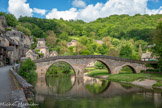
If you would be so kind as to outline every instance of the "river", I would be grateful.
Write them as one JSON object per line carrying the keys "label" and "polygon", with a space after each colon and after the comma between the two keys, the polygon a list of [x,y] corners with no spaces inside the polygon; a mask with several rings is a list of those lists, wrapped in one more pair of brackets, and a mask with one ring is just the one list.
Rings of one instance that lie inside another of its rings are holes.
{"label": "river", "polygon": [[59,77],[49,77],[45,79],[46,78],[38,78],[38,80],[35,87],[36,94],[35,95],[35,102],[40,105],[38,106],[41,108],[162,108],[162,92],[155,92],[155,91],[142,88],[129,85],[125,84],[120,84],[115,82],[111,82],[106,80],[99,79],[85,76],[84,78],[75,78],[74,76],[66,75],[65,76]]}

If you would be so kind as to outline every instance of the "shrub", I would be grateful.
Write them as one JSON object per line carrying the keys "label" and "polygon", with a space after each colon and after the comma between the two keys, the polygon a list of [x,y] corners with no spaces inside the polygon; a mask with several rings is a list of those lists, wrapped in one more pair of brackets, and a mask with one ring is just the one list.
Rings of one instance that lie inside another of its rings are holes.
{"label": "shrub", "polygon": [[29,58],[27,59],[23,62],[22,63],[19,71],[18,74],[25,78],[29,83],[37,82],[36,81],[37,75],[35,71],[36,70],[36,66],[34,62],[30,59]]}

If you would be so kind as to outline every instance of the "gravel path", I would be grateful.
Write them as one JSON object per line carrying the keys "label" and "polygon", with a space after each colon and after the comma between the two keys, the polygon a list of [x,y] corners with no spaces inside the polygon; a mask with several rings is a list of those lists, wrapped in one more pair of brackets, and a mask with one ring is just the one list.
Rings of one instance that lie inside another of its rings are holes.
{"label": "gravel path", "polygon": [[[12,66],[6,66],[4,67],[0,67],[0,104],[4,102],[5,103],[9,103],[10,101],[11,91],[15,89],[15,87],[12,79],[10,75],[9,70],[11,67]],[[4,108],[2,106],[4,105],[0,105],[0,108]]]}
{"label": "gravel path", "polygon": [[156,83],[158,81],[153,80],[145,79],[142,81],[140,81],[140,80],[132,82],[132,84],[143,87],[149,89],[153,89],[152,86],[152,85]]}

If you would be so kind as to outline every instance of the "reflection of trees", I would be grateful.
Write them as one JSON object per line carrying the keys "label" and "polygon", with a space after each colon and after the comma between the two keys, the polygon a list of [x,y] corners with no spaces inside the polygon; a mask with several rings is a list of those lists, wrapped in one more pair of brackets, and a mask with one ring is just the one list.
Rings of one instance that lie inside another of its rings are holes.
{"label": "reflection of trees", "polygon": [[105,80],[100,80],[102,83],[101,84],[97,82],[97,81],[92,84],[86,84],[86,88],[89,89],[87,90],[94,94],[98,94],[104,92],[105,89],[107,88],[109,81]]}
{"label": "reflection of trees", "polygon": [[54,63],[47,71],[46,76],[60,76],[64,74],[74,74],[74,71],[68,63],[62,62],[56,62],[58,63]]}
{"label": "reflection of trees", "polygon": [[52,91],[56,90],[56,92],[60,94],[63,93],[67,92],[68,91],[72,88],[71,76],[69,75],[62,75],[64,76],[56,77],[48,77],[46,78],[47,84],[49,87],[50,89],[51,87]]}
{"label": "reflection of trees", "polygon": [[[40,108],[154,108],[156,107],[154,101],[153,102],[154,97],[151,97],[147,98],[142,94],[130,94],[132,95],[127,95],[119,96],[108,98],[87,98],[89,99],[83,98],[68,99],[66,98],[62,99],[58,99],[48,96],[50,97],[46,97],[46,99],[43,104],[41,102],[40,104]],[[162,104],[161,104],[156,108],[161,108]]]}

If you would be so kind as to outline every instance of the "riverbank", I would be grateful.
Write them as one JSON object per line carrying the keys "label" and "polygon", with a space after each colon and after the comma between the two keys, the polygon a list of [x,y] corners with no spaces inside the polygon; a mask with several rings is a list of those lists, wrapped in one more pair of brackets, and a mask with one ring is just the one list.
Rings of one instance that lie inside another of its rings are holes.
{"label": "riverbank", "polygon": [[91,73],[86,75],[96,77],[98,78],[109,79],[107,80],[121,83],[127,83],[142,87],[150,89],[161,89],[162,91],[162,75],[160,74],[156,74],[144,73],[132,74],[134,73],[130,74],[107,74],[106,76],[106,73],[102,75],[97,73]]}

